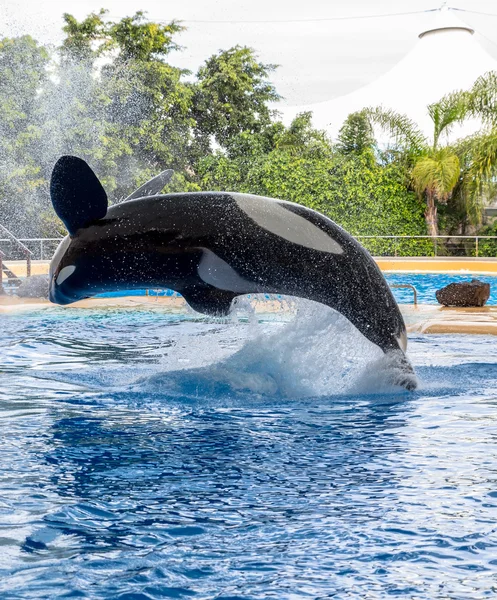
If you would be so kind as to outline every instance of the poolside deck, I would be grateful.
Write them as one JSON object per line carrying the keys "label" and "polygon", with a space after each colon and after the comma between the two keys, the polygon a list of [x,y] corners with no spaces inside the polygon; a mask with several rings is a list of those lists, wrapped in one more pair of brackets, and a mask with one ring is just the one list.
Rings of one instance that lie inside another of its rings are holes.
{"label": "poolside deck", "polygon": [[481,274],[488,274],[497,275],[497,258],[437,257],[378,257],[374,259],[383,272],[403,273],[424,273]]}
{"label": "poolside deck", "polygon": [[446,307],[435,305],[399,305],[405,321],[408,333],[437,334],[472,334],[497,335],[497,306],[488,306],[476,308],[464,308]]}
{"label": "poolside deck", "polygon": [[[408,332],[426,334],[476,334],[497,335],[497,306],[490,306],[479,308],[450,308],[434,305],[415,305],[403,304],[400,308],[405,320]],[[0,300],[0,315],[17,314],[41,310],[95,309],[108,310],[124,309],[143,310],[154,310],[168,312],[184,311],[186,306],[185,300],[179,297],[138,296],[113,298],[98,298],[81,301],[68,306],[55,306],[46,300],[38,299],[22,299],[10,296],[2,296]],[[288,308],[279,302],[260,302],[253,307],[257,313],[264,314],[282,312]]]}
{"label": "poolside deck", "polygon": [[[400,306],[409,332],[427,334],[459,333],[497,335],[497,306],[488,306],[480,308],[448,308],[436,305],[405,305]],[[185,310],[185,303],[182,298],[174,297],[139,296],[112,298],[104,298],[85,300],[66,307],[55,307],[50,302],[39,299],[21,299],[3,295],[0,299],[0,314],[8,314],[52,308],[64,310],[68,308],[95,309],[115,309],[119,308],[152,309],[171,311]],[[385,272],[410,273],[447,273],[490,274],[497,275],[497,258],[392,258],[375,258],[381,270]],[[282,311],[280,303],[261,302],[254,308],[258,313]],[[7,265],[20,277],[26,277],[26,261],[6,261]],[[48,274],[49,261],[32,261],[32,274]]]}

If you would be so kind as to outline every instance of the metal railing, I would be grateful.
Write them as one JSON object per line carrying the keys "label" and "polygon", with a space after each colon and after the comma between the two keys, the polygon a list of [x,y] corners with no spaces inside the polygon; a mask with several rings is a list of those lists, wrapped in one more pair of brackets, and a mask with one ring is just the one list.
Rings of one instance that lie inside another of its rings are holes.
{"label": "metal railing", "polygon": [[7,228],[0,224],[0,233],[7,236],[7,239],[14,248],[23,255],[23,257],[26,261],[26,276],[29,277],[31,276],[31,261],[33,256],[33,252],[20,240],[13,235]]}
{"label": "metal railing", "polygon": [[497,236],[485,236],[477,235],[473,236],[453,235],[428,236],[390,235],[373,236],[365,235],[358,235],[354,237],[375,256],[398,257],[472,257],[479,258],[484,257],[493,258],[497,257]]}
{"label": "metal railing", "polygon": [[[19,238],[18,240],[31,254],[31,258],[34,260],[51,260],[52,257],[56,249],[63,238]],[[20,250],[10,238],[0,238],[0,248],[4,253],[5,257],[4,260],[17,260],[22,257]]]}
{"label": "metal railing", "polygon": [[6,292],[5,291],[3,287],[3,259],[5,255],[0,249],[0,295],[2,295]]}
{"label": "metal railing", "polygon": [[417,290],[414,285],[408,284],[390,284],[390,288],[395,289],[405,288],[406,289],[411,289],[413,292],[413,297],[414,295],[413,301],[415,306],[417,306],[417,300],[418,294]]}
{"label": "metal railing", "polygon": [[[354,237],[375,256],[382,257],[453,257],[497,258],[497,236],[468,236],[456,235],[452,236],[444,235],[433,237],[425,235],[421,236],[397,235],[358,235]],[[63,238],[20,238],[14,242],[11,238],[0,238],[0,248],[5,254],[4,260],[13,260],[25,258],[25,250],[30,251],[32,260],[50,260],[59,244]],[[17,246],[16,242],[21,242],[23,249]]]}

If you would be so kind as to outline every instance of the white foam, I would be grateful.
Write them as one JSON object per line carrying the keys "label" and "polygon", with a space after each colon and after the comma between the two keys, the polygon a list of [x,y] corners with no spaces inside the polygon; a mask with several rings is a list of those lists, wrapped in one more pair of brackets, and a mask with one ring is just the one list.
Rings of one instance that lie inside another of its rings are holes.
{"label": "white foam", "polygon": [[[297,300],[294,316],[285,311],[288,322],[276,321],[273,313],[266,315],[270,322],[229,325],[222,330],[225,341],[222,349],[216,339],[220,332],[205,336],[196,348],[191,345],[201,340],[191,340],[182,349],[177,346],[167,360],[167,370],[142,380],[139,385],[144,385],[152,391],[207,397],[246,394],[293,398],[393,391],[402,389],[395,383],[402,380],[402,354],[385,356],[379,348],[368,340],[344,317],[333,310],[316,303]],[[226,353],[226,337],[233,336],[233,353]],[[171,363],[172,354],[176,357]]]}

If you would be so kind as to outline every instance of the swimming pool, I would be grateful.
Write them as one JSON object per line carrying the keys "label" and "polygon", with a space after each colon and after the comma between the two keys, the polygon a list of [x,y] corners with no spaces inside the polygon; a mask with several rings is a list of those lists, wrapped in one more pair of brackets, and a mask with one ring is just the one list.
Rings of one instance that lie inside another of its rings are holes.
{"label": "swimming pool", "polygon": [[[490,284],[491,295],[487,303],[489,305],[497,305],[497,276],[485,275],[430,273],[385,273],[385,277],[389,284],[410,284],[414,286],[418,293],[418,302],[424,304],[438,304],[435,294],[437,290],[451,283],[456,282],[470,281],[475,278]],[[128,291],[114,292],[100,295],[99,297],[118,297],[128,295],[134,295],[141,296],[147,294],[165,296],[176,296],[180,295],[170,290],[151,290],[148,292],[145,290],[132,290]],[[393,294],[398,302],[410,304],[413,302],[413,294],[412,290],[406,289],[393,289]]]}
{"label": "swimming pool", "polygon": [[497,568],[497,438],[496,434],[497,346],[493,338],[482,336],[418,336],[410,339],[410,354],[422,383],[417,393],[401,393],[383,386],[376,348],[352,332],[344,320],[323,308],[303,309],[291,324],[276,320],[217,321],[166,312],[163,308],[96,310],[54,308],[1,316],[0,443],[0,597],[5,598],[163,599],[191,597],[205,599],[383,598],[392,595],[414,598],[479,598],[495,596]]}

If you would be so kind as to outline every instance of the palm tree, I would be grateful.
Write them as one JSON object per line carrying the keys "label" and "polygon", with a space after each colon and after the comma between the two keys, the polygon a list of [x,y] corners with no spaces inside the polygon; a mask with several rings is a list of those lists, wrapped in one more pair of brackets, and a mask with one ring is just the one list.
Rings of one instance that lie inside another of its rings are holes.
{"label": "palm tree", "polygon": [[493,71],[480,77],[476,80],[470,93],[468,105],[468,115],[481,121],[482,127],[478,132],[462,140],[457,144],[456,149],[463,163],[464,181],[464,187],[471,207],[478,209],[481,216],[484,201],[490,199],[494,196],[497,173],[497,72]]}
{"label": "palm tree", "polygon": [[[481,223],[484,203],[494,196],[497,185],[497,72],[489,72],[476,80],[471,90],[454,92],[445,96],[439,101],[428,106],[428,113],[434,127],[429,140],[414,122],[404,115],[382,107],[370,107],[356,113],[357,117],[369,119],[371,129],[377,125],[394,140],[394,152],[398,153],[396,158],[404,161],[409,175],[409,184],[426,204],[425,215],[427,230],[432,237],[438,235],[438,205],[450,203],[452,212],[459,215],[463,231],[468,224],[477,225]],[[470,118],[480,120],[481,128],[478,132],[450,144],[447,138],[455,126]]]}
{"label": "palm tree", "polygon": [[426,155],[420,156],[413,168],[411,174],[414,189],[420,197],[425,196],[426,200],[425,218],[429,235],[434,236],[439,234],[438,227],[437,202],[446,203],[450,197],[460,177],[460,165],[459,158],[448,147],[429,151]]}
{"label": "palm tree", "polygon": [[461,164],[457,152],[450,146],[441,146],[440,141],[443,134],[448,134],[456,123],[460,123],[468,115],[470,96],[466,91],[449,95],[428,107],[428,112],[433,123],[433,133],[431,141],[426,138],[417,125],[406,116],[381,107],[365,109],[372,125],[378,125],[393,138],[406,155],[410,174],[410,181],[416,193],[426,201],[425,216],[428,233],[432,236],[438,236],[438,226],[437,203],[446,203],[451,197],[459,181],[461,174]]}

